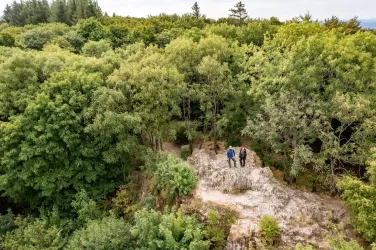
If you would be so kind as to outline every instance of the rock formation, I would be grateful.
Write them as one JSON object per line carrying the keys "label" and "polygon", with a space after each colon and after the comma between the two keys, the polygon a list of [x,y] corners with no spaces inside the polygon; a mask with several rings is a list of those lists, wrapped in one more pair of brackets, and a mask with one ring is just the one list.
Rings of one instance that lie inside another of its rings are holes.
{"label": "rock formation", "polygon": [[[255,153],[249,150],[245,168],[241,168],[237,157],[237,168],[229,168],[225,152],[216,156],[211,154],[204,150],[195,150],[188,161],[194,168],[200,179],[199,184],[195,191],[194,198],[200,199],[204,202],[213,202],[220,205],[231,206],[241,214],[238,222],[232,226],[227,245],[227,249],[236,250],[249,249],[253,247],[257,249],[257,245],[258,225],[261,218],[266,215],[270,215],[279,221],[282,231],[279,245],[284,248],[289,247],[293,248],[298,243],[310,244],[318,248],[327,249],[327,236],[332,235],[334,231],[339,230],[347,236],[351,233],[348,216],[340,201],[328,197],[293,189],[281,183],[274,178],[272,171],[268,168],[261,168],[254,163],[259,161]],[[237,195],[233,191],[240,190]],[[237,147],[236,152],[238,156],[239,149]]]}

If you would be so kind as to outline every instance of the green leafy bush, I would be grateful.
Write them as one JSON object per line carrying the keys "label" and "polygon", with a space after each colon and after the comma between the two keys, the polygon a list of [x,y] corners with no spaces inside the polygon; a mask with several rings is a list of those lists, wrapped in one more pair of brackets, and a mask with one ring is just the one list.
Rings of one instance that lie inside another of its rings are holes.
{"label": "green leafy bush", "polygon": [[368,241],[372,242],[376,242],[376,161],[374,160],[376,157],[376,152],[373,148],[373,154],[369,163],[368,172],[370,179],[370,184],[367,184],[359,180],[352,177],[346,177],[341,180],[338,184],[339,187],[344,190],[342,197],[345,200],[351,216],[353,220],[355,229],[358,233],[362,233]]}
{"label": "green leafy bush", "polygon": [[272,245],[274,245],[275,240],[278,238],[281,232],[281,228],[279,226],[277,221],[271,216],[264,216],[260,221],[259,228],[259,232],[261,237],[265,240],[267,244]]}
{"label": "green leafy bush", "polygon": [[111,217],[106,217],[100,220],[93,220],[89,221],[86,227],[74,232],[68,244],[67,249],[93,249],[97,250],[102,249],[131,249],[130,240],[130,233],[129,235],[130,226],[122,219],[118,219],[113,216],[109,216]]}
{"label": "green leafy bush", "polygon": [[193,169],[185,162],[181,159],[171,155],[163,155],[164,159],[157,163],[155,167],[155,171],[153,172],[152,187],[155,192],[159,194],[170,202],[178,196],[185,196],[197,185],[198,179],[195,175]]}
{"label": "green leafy bush", "polygon": [[7,233],[4,238],[2,243],[0,243],[0,249],[15,250],[45,249],[49,249],[53,250],[58,249],[62,249],[66,242],[66,240],[62,233],[63,229],[55,225],[51,225],[48,220],[44,218],[40,219],[28,218],[24,219],[19,217],[14,222],[17,228],[12,231]]}
{"label": "green leafy bush", "polygon": [[163,213],[152,210],[149,211],[145,210],[139,210],[135,216],[135,223],[130,232],[134,240],[134,249],[163,249],[168,250],[181,249],[202,250],[209,249],[209,242],[204,240],[204,234],[203,225],[198,222],[193,216],[185,215],[181,212]]}
{"label": "green leafy bush", "polygon": [[228,234],[232,224],[236,221],[236,214],[230,213],[221,214],[215,210],[209,209],[207,217],[207,223],[205,228],[206,232],[206,236],[211,243],[210,249],[216,250],[220,250],[225,248]]}
{"label": "green leafy bush", "polygon": [[313,246],[309,245],[307,245],[305,246],[300,243],[298,243],[295,248],[295,250],[315,250],[315,248]]}
{"label": "green leafy bush", "polygon": [[93,18],[89,18],[89,19],[80,19],[76,26],[77,34],[78,34],[83,37],[86,41],[90,40],[94,41],[98,41],[104,39],[106,39],[109,35],[110,34],[108,28],[102,25],[97,19]]}
{"label": "green leafy bush", "polygon": [[33,29],[26,32],[21,36],[20,40],[23,45],[28,48],[38,50],[42,50],[43,46],[48,42],[50,41],[56,36],[52,31],[44,29],[44,28],[39,27],[34,29]]}
{"label": "green leafy bush", "polygon": [[121,188],[123,189],[118,190],[116,195],[112,200],[112,211],[118,216],[123,216],[127,218],[133,217],[135,211],[139,208],[135,203],[134,197],[132,197],[131,193],[125,188]]}
{"label": "green leafy bush", "polygon": [[62,36],[58,36],[60,37],[56,37],[51,40],[48,44],[50,44],[57,45],[59,48],[64,49],[69,51],[73,51],[73,48],[67,39],[68,38],[66,38]]}
{"label": "green leafy bush", "polygon": [[0,46],[6,46],[11,47],[15,45],[15,39],[11,34],[3,32],[4,33],[0,33]]}
{"label": "green leafy bush", "polygon": [[376,241],[376,187],[373,185],[368,185],[359,180],[355,179],[351,177],[347,177],[340,181],[339,187],[345,190],[342,196],[345,200],[350,212],[352,218],[354,223],[354,227],[356,231],[363,234],[368,241]]}
{"label": "green leafy bush", "polygon": [[13,229],[14,229],[15,225],[14,224],[14,216],[11,210],[8,210],[8,213],[4,215],[0,214],[0,236],[5,234],[9,231]]}
{"label": "green leafy bush", "polygon": [[87,56],[90,56],[100,58],[103,53],[108,51],[111,50],[111,45],[109,41],[105,40],[102,40],[98,41],[90,41],[85,44],[82,49],[83,54]]}
{"label": "green leafy bush", "polygon": [[329,239],[329,243],[331,247],[331,249],[336,250],[363,250],[365,249],[361,246],[354,240],[347,241],[345,240],[343,235],[338,235],[340,236],[333,237]]}

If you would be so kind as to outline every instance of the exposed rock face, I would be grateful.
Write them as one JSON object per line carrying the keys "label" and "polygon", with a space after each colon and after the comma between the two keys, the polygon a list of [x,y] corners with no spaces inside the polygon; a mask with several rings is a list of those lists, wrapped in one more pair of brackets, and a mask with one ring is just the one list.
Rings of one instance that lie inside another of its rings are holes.
{"label": "exposed rock face", "polygon": [[[319,248],[327,249],[326,237],[332,234],[333,230],[341,221],[345,228],[349,228],[349,218],[345,210],[339,202],[327,197],[292,189],[274,179],[273,174],[269,168],[261,168],[256,166],[256,154],[249,150],[245,168],[241,168],[237,157],[237,168],[229,168],[225,152],[216,156],[211,156],[204,150],[194,150],[192,157],[187,160],[191,163],[200,179],[199,184],[195,192],[195,197],[204,201],[209,201],[224,205],[232,205],[240,214],[240,220],[233,225],[228,240],[227,249],[235,250],[248,249],[252,247],[258,248],[252,243],[257,237],[259,220],[266,215],[270,215],[279,221],[282,231],[280,242],[281,247],[293,247],[298,243],[311,244]],[[238,194],[229,194],[234,190],[247,190]],[[235,149],[238,156],[239,149]],[[346,236],[349,232],[343,231]]]}

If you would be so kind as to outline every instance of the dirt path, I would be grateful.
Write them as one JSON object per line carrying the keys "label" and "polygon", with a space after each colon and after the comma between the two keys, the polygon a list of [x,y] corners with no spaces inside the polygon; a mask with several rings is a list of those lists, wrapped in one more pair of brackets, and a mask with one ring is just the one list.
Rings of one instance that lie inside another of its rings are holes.
{"label": "dirt path", "polygon": [[[336,228],[346,235],[352,234],[348,215],[340,202],[333,202],[333,198],[322,196],[312,193],[295,190],[277,181],[269,168],[261,168],[256,166],[257,158],[256,154],[249,150],[245,168],[229,168],[226,157],[225,152],[216,156],[210,155],[204,150],[195,150],[189,161],[200,178],[199,184],[195,191],[194,197],[205,202],[212,202],[222,205],[231,206],[239,212],[240,216],[237,224],[233,225],[228,241],[227,249],[249,249],[249,245],[245,247],[244,238],[257,237],[259,220],[265,215],[270,215],[278,220],[282,229],[281,246],[286,247],[293,247],[300,242],[305,244],[309,243],[318,248],[328,249],[326,237],[334,232]],[[246,190],[245,192],[234,194],[228,193],[234,190]],[[345,226],[341,229],[339,225],[341,222]],[[237,156],[240,148],[236,148]],[[238,160],[236,165],[240,165]]]}

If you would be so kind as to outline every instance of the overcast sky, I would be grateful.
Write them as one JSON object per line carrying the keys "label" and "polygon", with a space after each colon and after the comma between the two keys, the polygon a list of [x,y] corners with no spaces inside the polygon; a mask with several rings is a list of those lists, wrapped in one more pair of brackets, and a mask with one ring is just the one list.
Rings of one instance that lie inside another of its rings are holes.
{"label": "overcast sky", "polygon": [[[333,15],[335,15],[342,19],[349,19],[357,15],[361,19],[376,19],[376,0],[243,0],[250,16],[254,18],[258,17],[267,18],[275,16],[283,20],[288,19],[309,12],[312,14],[314,19],[322,20]],[[191,11],[191,7],[195,0],[98,0],[99,4],[103,11],[111,15],[114,11],[117,15],[143,17],[150,15],[156,15],[164,12],[168,14],[183,14]],[[201,8],[201,12],[208,17],[213,18],[224,17],[228,16],[228,11],[238,0],[199,0],[198,3]],[[3,10],[6,4],[14,0],[0,0],[0,8]]]}

